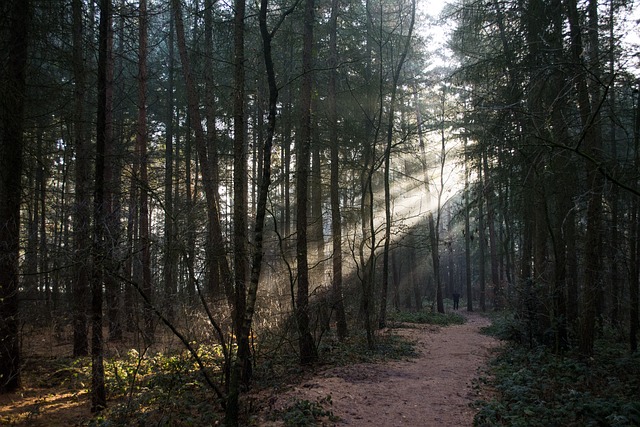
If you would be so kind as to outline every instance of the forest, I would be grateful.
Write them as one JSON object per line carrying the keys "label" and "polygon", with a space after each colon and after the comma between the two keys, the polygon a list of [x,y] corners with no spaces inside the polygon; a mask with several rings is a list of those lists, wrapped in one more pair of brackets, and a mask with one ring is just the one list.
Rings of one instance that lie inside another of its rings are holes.
{"label": "forest", "polygon": [[[258,379],[274,375],[276,354],[301,370],[322,364],[329,352],[358,338],[365,353],[378,351],[382,344],[379,332],[404,313],[447,314],[454,296],[461,295],[461,311],[489,313],[519,347],[583,361],[596,360],[606,338],[622,346],[614,360],[638,360],[640,268],[640,52],[638,4],[631,0],[454,0],[450,2],[407,0],[135,0],[4,0],[0,10],[0,394],[16,392],[33,377],[34,361],[56,360],[55,374],[80,377],[96,417],[127,399],[146,388],[160,388],[177,379],[198,389],[226,426],[244,425],[247,411],[245,396]],[[155,385],[143,385],[144,370],[175,370]]]}

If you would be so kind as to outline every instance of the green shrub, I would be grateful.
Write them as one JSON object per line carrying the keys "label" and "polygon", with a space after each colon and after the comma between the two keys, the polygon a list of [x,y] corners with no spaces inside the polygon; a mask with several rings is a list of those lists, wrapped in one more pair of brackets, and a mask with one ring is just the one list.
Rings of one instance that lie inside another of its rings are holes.
{"label": "green shrub", "polygon": [[338,421],[339,418],[335,417],[332,411],[324,408],[333,404],[329,395],[314,402],[297,399],[289,406],[283,410],[277,413],[278,417],[284,422],[286,427],[310,427],[318,425],[321,421],[326,420],[333,422]]}
{"label": "green shrub", "polygon": [[637,398],[640,394],[640,358],[626,355],[623,348],[612,342],[609,346],[601,342],[597,347],[593,358],[587,360],[567,355],[563,356],[554,354],[545,347],[530,349],[514,343],[505,345],[500,353],[492,362],[490,369],[491,379],[489,383],[498,393],[493,400],[475,402],[479,410],[474,421],[474,426],[525,426],[529,427],[544,426],[608,426],[623,427],[640,425],[640,403]]}

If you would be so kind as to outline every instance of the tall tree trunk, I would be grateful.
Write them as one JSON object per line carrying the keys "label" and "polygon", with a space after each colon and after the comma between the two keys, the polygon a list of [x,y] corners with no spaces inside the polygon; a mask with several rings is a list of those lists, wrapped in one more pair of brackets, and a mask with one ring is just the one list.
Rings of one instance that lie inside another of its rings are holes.
{"label": "tall tree trunk", "polygon": [[[218,143],[216,135],[215,94],[214,72],[204,72],[205,88],[205,95],[204,99],[207,130],[206,134],[208,161],[211,167],[212,179],[214,180],[213,187],[219,187],[218,152]],[[213,216],[213,211],[209,211],[206,253],[207,271],[207,288],[216,296],[224,294],[224,290],[221,284],[221,261],[216,250],[220,243],[211,226],[217,219]],[[215,2],[211,0],[206,0],[204,9],[205,39],[204,65],[206,70],[213,70],[213,49],[214,45],[213,36],[213,18],[214,12],[213,7]],[[234,130],[234,140],[239,137],[244,138],[244,132],[239,136]],[[194,27],[194,36],[197,31]]]}
{"label": "tall tree trunk", "polygon": [[[139,258],[137,249],[138,227],[139,216],[138,211],[138,192],[139,186],[137,185],[139,165],[137,159],[134,159],[132,169],[129,186],[129,205],[126,222],[126,258],[124,266],[124,276],[132,282],[138,283],[138,262]],[[127,331],[132,332],[137,330],[137,295],[132,285],[129,283],[125,284],[124,301],[124,312],[125,314],[124,325]]]}
{"label": "tall tree trunk", "polygon": [[484,205],[482,170],[482,164],[478,164],[478,182],[480,186],[478,193],[478,226],[479,240],[478,238],[479,252],[478,270],[479,280],[479,300],[480,310],[484,312],[486,311],[486,275],[485,270],[486,262],[485,258],[486,248],[486,235],[485,228]]}
{"label": "tall tree trunk", "polygon": [[392,218],[391,209],[390,176],[390,170],[391,166],[390,162],[393,139],[394,121],[398,85],[401,73],[410,45],[413,33],[413,29],[415,18],[415,0],[412,0],[410,23],[404,46],[392,75],[392,79],[391,96],[388,107],[389,107],[386,137],[386,145],[384,155],[384,186],[385,208],[385,238],[384,242],[382,284],[381,295],[379,321],[379,328],[384,328],[386,325],[386,318],[389,278],[389,258],[391,235],[391,222]]}
{"label": "tall tree trunk", "polygon": [[19,254],[21,186],[23,150],[24,114],[26,83],[26,74],[28,39],[31,13],[29,0],[14,0],[1,8],[6,12],[3,19],[9,20],[9,39],[2,42],[3,65],[1,71],[4,84],[0,90],[0,240],[0,320],[0,393],[13,391],[19,388],[21,382],[20,373],[20,356],[18,326],[19,322],[19,304],[18,300],[19,284],[18,258]]}
{"label": "tall tree trunk", "polygon": [[338,60],[337,37],[337,26],[340,4],[340,0],[332,0],[329,27],[330,36],[329,45],[329,85],[328,89],[329,105],[329,138],[331,146],[331,187],[330,191],[331,211],[332,251],[332,306],[336,314],[337,335],[340,340],[344,340],[348,332],[343,298],[342,243],[342,221],[340,207],[340,179],[339,148],[337,108],[337,94],[336,87]]}
{"label": "tall tree trunk", "polygon": [[246,304],[241,317],[242,322],[239,329],[237,355],[230,377],[229,392],[226,406],[225,421],[228,426],[237,426],[239,422],[239,404],[240,384],[244,369],[250,362],[249,340],[255,308],[262,264],[263,250],[263,236],[269,187],[271,183],[271,155],[277,115],[278,89],[276,81],[271,49],[271,41],[277,28],[270,32],[267,27],[267,20],[268,0],[261,0],[259,16],[260,31],[263,44],[263,52],[269,87],[269,109],[266,136],[262,152],[263,158],[261,176],[259,184],[255,226],[250,280],[246,295]]}
{"label": "tall tree trunk", "polygon": [[[431,208],[432,194],[431,195],[430,180],[427,165],[428,164],[425,143],[420,126],[418,129],[419,145],[421,154],[422,172],[428,211],[427,216],[428,235],[431,252],[432,265],[434,282],[436,287],[436,299],[437,311],[444,314],[444,305],[443,301],[439,267],[438,240],[436,225]],[[439,219],[439,201],[438,203],[438,221]]]}
{"label": "tall tree trunk", "polygon": [[180,0],[172,0],[172,6],[175,19],[175,27],[178,47],[187,93],[189,117],[189,123],[195,134],[195,142],[198,155],[200,159],[200,165],[204,190],[207,203],[207,209],[209,221],[209,230],[216,242],[220,242],[214,248],[213,258],[218,259],[224,291],[230,306],[234,305],[234,294],[231,271],[227,262],[222,231],[222,225],[220,221],[220,213],[217,196],[217,189],[215,176],[210,163],[206,143],[206,137],[202,123],[196,86],[191,68],[190,60],[187,51],[182,11]]}
{"label": "tall tree trunk", "polygon": [[[630,259],[630,274],[629,285],[630,305],[629,312],[630,316],[629,331],[629,339],[630,351],[632,354],[638,352],[638,334],[640,327],[640,257],[640,227],[638,226],[640,213],[640,197],[634,197],[631,203],[631,227],[630,234],[631,238]],[[640,91],[638,91],[636,103],[634,131],[634,143],[635,153],[634,164],[636,170],[640,170]],[[636,178],[634,185],[637,191],[640,184]]]}
{"label": "tall tree trunk", "polygon": [[[367,15],[366,30],[365,65],[364,73],[365,99],[363,123],[363,158],[364,162],[360,177],[361,193],[360,207],[362,238],[362,242],[359,246],[359,255],[362,272],[360,279],[362,287],[362,311],[366,333],[368,349],[374,349],[375,345],[374,329],[372,320],[373,294],[375,279],[375,270],[376,230],[374,226],[373,207],[373,176],[376,169],[376,146],[381,122],[375,116],[375,97],[373,91],[373,51],[374,35],[370,0],[366,0],[365,7]],[[382,109],[377,113],[382,114]]]}
{"label": "tall tree trunk", "polygon": [[419,311],[423,308],[422,299],[424,292],[424,286],[418,275],[419,263],[417,262],[416,247],[417,246],[413,245],[408,248],[408,287],[409,296],[407,298],[410,303],[412,292],[415,302],[415,310]]}
{"label": "tall tree trunk", "polygon": [[[29,198],[26,211],[26,229],[27,233],[24,260],[24,272],[25,276],[22,285],[28,300],[38,300],[38,268],[37,264],[38,250],[38,229],[37,225],[39,220],[39,204],[36,202],[38,189],[36,182],[34,170],[38,168],[38,159],[34,156],[29,156],[27,160],[26,170],[28,171],[26,187],[28,193],[33,196]],[[37,138],[42,138],[42,132],[39,130]]]}
{"label": "tall tree trunk", "polygon": [[467,151],[467,139],[465,136],[464,143],[464,172],[465,176],[464,199],[464,224],[465,234],[464,238],[465,246],[465,278],[467,305],[467,311],[472,312],[473,310],[472,274],[471,255],[470,205],[469,172],[469,161]]}
{"label": "tall tree trunk", "polygon": [[[282,150],[284,183],[283,181],[282,189],[284,201],[283,202],[283,218],[282,231],[285,238],[285,245],[286,257],[289,258],[291,253],[289,236],[291,236],[292,227],[291,220],[292,213],[291,206],[291,151],[293,126],[292,123],[293,120],[292,85],[286,85],[282,117],[283,117],[283,145]],[[292,57],[293,43],[289,43],[289,57]],[[285,70],[284,80],[288,82],[289,76]]]}
{"label": "tall tree trunk", "polygon": [[[192,157],[192,134],[191,129],[187,128],[185,133],[184,142],[184,148],[185,203],[187,209],[186,222],[186,226],[187,232],[185,257],[186,269],[188,273],[187,288],[187,294],[192,302],[195,297],[195,276],[189,273],[195,269],[195,251],[196,231],[194,222],[195,218],[195,189],[192,177],[193,172]],[[187,108],[186,121],[189,124],[191,119]]]}
{"label": "tall tree trunk", "polygon": [[94,198],[94,212],[93,261],[91,315],[92,334],[91,345],[92,369],[91,400],[91,412],[98,412],[106,408],[106,394],[103,359],[103,336],[102,332],[103,318],[103,290],[105,273],[104,268],[107,263],[108,251],[106,246],[107,230],[107,216],[105,210],[105,173],[108,168],[106,162],[111,160],[105,158],[111,143],[111,111],[112,107],[111,100],[112,95],[111,66],[111,0],[100,0],[100,7],[98,73],[98,96],[96,138],[96,156]]}
{"label": "tall tree trunk", "polygon": [[40,130],[37,139],[37,161],[38,163],[36,171],[37,200],[34,200],[35,204],[39,205],[38,210],[40,214],[37,226],[38,228],[38,270],[39,288],[44,291],[44,295],[46,308],[45,313],[45,321],[51,321],[51,298],[49,276],[47,234],[46,220],[47,174],[45,168],[47,161],[46,156],[43,151],[43,136]]}
{"label": "tall tree trunk", "polygon": [[[310,204],[310,240],[314,248],[312,260],[314,265],[323,266],[324,252],[323,218],[322,207],[323,203],[322,178],[321,144],[318,132],[318,125],[317,120],[312,120],[311,143],[311,158],[310,193],[311,197]],[[312,99],[312,115],[318,110],[318,101],[317,96]],[[320,267],[312,277],[319,278],[323,278],[324,274],[324,269]]]}
{"label": "tall tree trunk", "polygon": [[297,271],[296,318],[298,327],[299,337],[300,363],[305,364],[313,363],[317,358],[317,352],[310,328],[309,303],[308,231],[308,192],[309,170],[311,135],[311,112],[313,73],[312,55],[313,51],[314,0],[305,0],[303,29],[302,74],[301,101],[301,123],[300,136],[296,145],[297,151],[296,166],[297,170],[296,183],[296,198],[297,202],[296,215],[296,223],[297,241],[296,245]]}
{"label": "tall tree trunk", "polygon": [[[611,231],[607,234],[609,237],[609,245],[608,256],[610,263],[610,275],[609,279],[611,286],[611,307],[610,318],[613,325],[618,326],[619,322],[620,303],[621,290],[619,285],[620,277],[620,262],[621,256],[617,242],[619,242],[619,221],[620,215],[619,186],[614,184],[611,188],[610,198],[611,212]],[[609,95],[610,116],[609,121],[610,131],[609,140],[611,157],[616,164],[618,161],[617,147],[618,143],[616,135],[617,120],[616,113],[616,97],[615,80],[616,72],[615,68],[617,43],[614,32],[616,19],[615,15],[616,11],[616,2],[610,0],[609,11],[609,76],[611,76]]]}
{"label": "tall tree trunk", "polygon": [[[601,236],[602,208],[602,177],[595,164],[587,160],[587,187],[589,191],[589,197],[587,209],[587,223],[585,239],[585,279],[584,292],[582,300],[582,318],[580,336],[580,350],[584,355],[592,354],[595,335],[595,327],[598,299],[600,294]],[[599,110],[600,96],[597,89],[592,89],[590,93],[583,67],[585,66],[582,39],[576,0],[566,0],[565,4],[569,21],[571,40],[571,53],[576,76],[575,80],[583,135],[584,148],[589,156],[598,160],[602,146],[599,124]],[[590,0],[588,7],[590,18],[590,34],[589,41],[591,48],[589,55],[593,61],[597,61],[597,46],[598,42],[597,27],[597,4],[596,0]],[[595,23],[597,28],[591,28]]]}
{"label": "tall tree trunk", "polygon": [[174,68],[175,64],[174,45],[174,22],[170,19],[168,43],[169,47],[168,70],[167,102],[166,125],[165,139],[166,143],[165,152],[164,201],[164,210],[165,214],[164,223],[164,269],[163,273],[164,285],[164,300],[166,316],[171,321],[174,317],[174,309],[173,298],[177,297],[176,268],[175,229],[173,184],[174,174],[174,110],[175,106],[174,97]]}
{"label": "tall tree trunk", "polygon": [[[568,239],[573,239],[573,199],[576,186],[575,173],[572,160],[571,153],[565,153],[554,156],[551,162],[555,175],[559,177],[559,185],[553,185],[552,191],[556,200],[556,208],[560,214],[548,219],[551,224],[551,232],[555,262],[554,271],[554,281],[552,293],[555,317],[553,326],[556,330],[555,351],[562,352],[568,343],[568,305],[575,306],[575,302],[570,299],[567,305],[567,299],[573,293],[569,288],[570,283],[576,282],[576,277],[569,277],[570,256],[568,252],[569,246],[575,244]],[[553,72],[550,82],[550,86],[546,92],[547,104],[552,105],[551,109],[552,137],[558,144],[565,144],[569,139],[566,130],[568,128],[564,118],[567,107],[566,102],[558,100],[556,95],[567,85],[563,71],[558,69]],[[556,50],[557,60],[561,60],[563,37],[563,21],[561,0],[552,0],[550,7],[550,12],[552,23],[552,36],[549,41]]]}
{"label": "tall tree trunk", "polygon": [[493,184],[489,176],[489,169],[486,151],[483,151],[482,157],[484,172],[484,192],[483,196],[485,199],[487,207],[487,222],[489,233],[489,241],[490,257],[491,275],[493,294],[494,299],[493,304],[493,308],[498,311],[501,307],[501,296],[498,253],[497,252],[497,237],[495,227],[495,207],[493,189]]}
{"label": "tall tree trunk", "polygon": [[[138,79],[138,116],[136,137],[137,155],[139,159],[140,170],[139,185],[140,183],[139,216],[140,249],[142,265],[142,279],[141,288],[149,300],[153,301],[153,288],[151,280],[151,258],[150,221],[148,197],[148,190],[149,186],[148,177],[147,134],[146,89],[147,83],[147,27],[148,23],[147,10],[147,0],[140,0],[139,5],[139,18]],[[154,318],[153,309],[145,304],[144,311],[144,337],[147,344],[153,343],[154,338]]]}
{"label": "tall tree trunk", "polygon": [[[233,151],[234,173],[233,177],[234,187],[233,213],[234,223],[234,260],[235,282],[235,321],[236,337],[241,337],[244,317],[246,310],[246,293],[248,276],[249,272],[247,246],[247,196],[248,192],[247,171],[247,150],[245,142],[245,114],[244,110],[245,98],[245,73],[244,64],[245,60],[244,41],[245,0],[235,0],[234,39],[234,101],[233,106],[234,126],[234,147]],[[244,357],[240,380],[246,387],[249,383],[253,372],[249,357]],[[239,339],[238,345],[247,346],[238,352],[248,355],[250,351],[248,340]]]}
{"label": "tall tree trunk", "polygon": [[436,218],[435,227],[430,222],[430,234],[432,249],[432,253],[434,268],[434,276],[436,283],[436,302],[438,313],[444,313],[444,302],[442,282],[443,275],[441,271],[439,246],[440,240],[440,226],[442,219],[442,197],[444,190],[444,178],[446,159],[446,154],[445,107],[446,93],[444,85],[441,101],[440,139],[441,143],[439,160],[440,168],[439,173],[440,177],[439,188],[437,189]]}

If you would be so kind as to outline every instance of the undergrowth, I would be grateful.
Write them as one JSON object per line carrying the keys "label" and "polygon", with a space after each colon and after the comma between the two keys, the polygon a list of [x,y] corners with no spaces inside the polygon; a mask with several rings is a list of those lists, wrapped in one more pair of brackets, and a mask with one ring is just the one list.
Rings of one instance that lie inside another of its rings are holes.
{"label": "undergrowth", "polygon": [[[182,426],[217,425],[222,422],[224,415],[215,395],[207,385],[198,366],[187,351],[168,353],[144,353],[133,350],[104,360],[106,388],[108,392],[108,408],[89,422],[91,426],[120,426],[139,425]],[[318,347],[319,357],[316,367],[341,366],[357,363],[416,357],[413,344],[393,334],[377,334],[374,349],[368,349],[365,334],[353,334],[341,343],[331,332],[324,335]],[[255,347],[254,389],[275,388],[281,389],[303,377],[309,370],[300,366],[295,347],[283,336],[263,334],[260,345]],[[91,358],[59,358],[53,359],[33,358],[24,369],[29,373],[29,383],[39,388],[54,390],[88,391],[91,385]],[[329,397],[312,402],[301,400],[294,401],[289,407],[270,415],[288,426],[314,426],[334,420]],[[222,382],[222,355],[219,346],[200,345],[198,349],[199,356],[207,367],[209,375]],[[256,402],[247,397],[241,416],[245,425],[255,425]],[[0,424],[19,421],[8,416],[0,419]]]}
{"label": "undergrowth", "polygon": [[331,410],[324,408],[332,405],[331,396],[329,395],[323,398],[320,398],[314,402],[307,400],[296,399],[291,405],[284,409],[274,412],[274,419],[281,419],[286,427],[312,427],[320,424],[324,425],[325,422],[334,422],[340,419],[335,416]]}
{"label": "undergrowth", "polygon": [[[155,425],[172,426],[216,425],[222,422],[224,415],[219,401],[205,382],[202,373],[191,355],[186,350],[167,353],[139,352],[133,349],[104,360],[106,388],[108,392],[108,408],[90,422],[91,426]],[[354,333],[340,342],[332,331],[324,333],[318,345],[319,362],[311,369],[350,365],[358,363],[410,358],[418,356],[413,343],[387,331],[376,332],[374,348],[370,348],[364,332]],[[257,390],[268,388],[283,389],[303,378],[310,370],[300,366],[297,355],[297,345],[291,336],[281,331],[266,331],[261,335],[260,344],[254,346],[254,368],[253,387]],[[59,358],[53,359],[33,358],[24,369],[31,374],[30,383],[39,388],[54,390],[88,391],[91,385],[91,358]],[[330,424],[336,420],[331,410],[331,399],[327,397],[316,401],[296,400],[288,407],[275,412],[270,415],[288,426],[308,426]],[[389,315],[389,323],[426,323],[442,326],[464,323],[464,317],[457,315],[425,312],[396,312]],[[222,383],[223,356],[218,345],[199,345],[198,352],[211,377]],[[247,394],[241,416],[246,425],[255,425],[256,404],[261,405]],[[10,423],[16,421],[8,418],[2,420]]]}
{"label": "undergrowth", "polygon": [[[108,391],[108,408],[90,422],[91,426],[166,425],[176,426],[213,425],[222,418],[218,410],[219,406],[212,397],[212,392],[205,383],[201,373],[193,358],[186,351],[169,354],[157,353],[152,355],[142,354],[132,349],[126,355],[105,359],[104,364],[106,390]],[[35,383],[38,387],[49,388],[60,388],[74,390],[89,389],[91,382],[91,363],[89,357],[76,359],[59,359],[48,362],[47,366],[33,367],[37,371],[47,369],[51,373],[40,377]],[[199,346],[198,355],[208,367],[212,376],[219,375],[222,358],[219,346]]]}
{"label": "undergrowth", "polygon": [[[640,355],[630,356],[624,344],[611,338],[601,338],[596,344],[593,357],[585,359],[569,352],[563,355],[556,355],[544,346],[530,348],[517,342],[508,342],[492,362],[489,371],[489,379],[483,378],[497,393],[490,401],[475,402],[479,410],[474,421],[475,426],[547,427],[552,426],[574,427],[591,426],[627,427],[640,425]],[[518,327],[507,318],[503,317],[494,321],[494,326],[484,331],[508,339]]]}

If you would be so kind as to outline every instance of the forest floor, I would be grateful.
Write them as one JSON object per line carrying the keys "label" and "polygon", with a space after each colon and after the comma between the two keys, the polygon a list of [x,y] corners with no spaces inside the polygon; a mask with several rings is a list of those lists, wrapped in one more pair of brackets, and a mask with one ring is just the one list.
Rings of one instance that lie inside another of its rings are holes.
{"label": "forest floor", "polygon": [[[404,324],[381,332],[389,334],[399,334],[414,343],[419,357],[381,363],[365,363],[332,368],[318,373],[283,393],[273,391],[269,401],[271,410],[282,410],[296,401],[320,402],[329,408],[334,417],[329,417],[324,425],[337,426],[372,426],[391,427],[402,426],[425,427],[472,426],[475,412],[473,402],[479,399],[488,399],[490,390],[473,380],[481,376],[492,351],[499,346],[499,340],[481,333],[482,328],[490,325],[490,320],[480,314],[459,310],[467,320],[465,324],[443,327],[419,324]],[[279,426],[282,422],[264,422],[262,426]]]}
{"label": "forest floor", "polygon": [[[472,426],[475,412],[473,402],[479,399],[487,399],[490,392],[483,383],[473,380],[483,375],[482,370],[499,341],[481,333],[481,328],[490,325],[490,320],[480,314],[459,310],[466,319],[464,324],[444,327],[422,324],[397,324],[379,333],[398,335],[415,344],[416,357],[376,363],[361,363],[329,368],[305,376],[303,381],[278,388],[267,388],[251,398],[261,410],[259,417],[251,422],[263,427],[283,426],[283,421],[267,421],[276,413],[283,413],[297,403],[307,403],[306,411],[320,408],[326,412],[314,417],[323,419],[326,426],[419,426],[423,427]],[[46,379],[46,386],[34,382],[26,385],[17,393],[0,395],[0,425],[29,426],[84,426],[91,420],[86,385],[81,383],[74,386],[52,386],[58,375],[75,377],[74,368],[65,368],[52,373],[50,362],[39,366],[30,366],[30,378]],[[60,349],[54,349],[43,342],[50,353],[59,353]]]}

